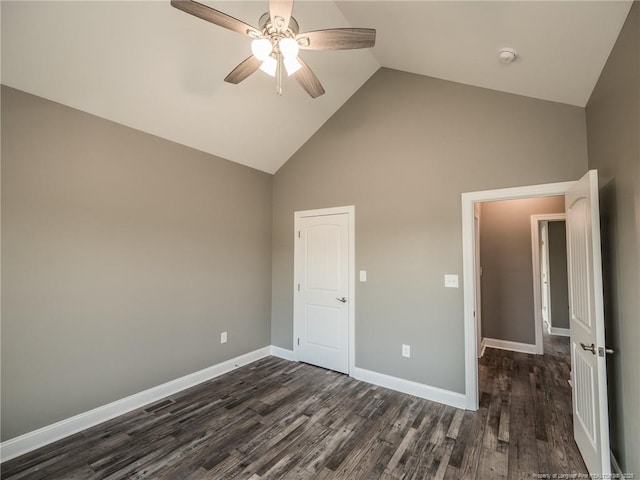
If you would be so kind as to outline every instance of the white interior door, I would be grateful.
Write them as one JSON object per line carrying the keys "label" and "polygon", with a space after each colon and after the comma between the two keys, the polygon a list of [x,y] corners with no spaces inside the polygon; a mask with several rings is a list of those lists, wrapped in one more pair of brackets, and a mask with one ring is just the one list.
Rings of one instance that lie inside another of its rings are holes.
{"label": "white interior door", "polygon": [[301,217],[297,219],[295,244],[296,266],[295,317],[294,322],[296,334],[294,345],[298,360],[340,372],[349,373],[349,223],[349,213]]}
{"label": "white interior door", "polygon": [[571,188],[565,197],[566,213],[570,316],[571,362],[572,361],[574,437],[590,473],[609,475],[611,471],[610,463],[604,326],[603,299],[597,171],[591,170]]}

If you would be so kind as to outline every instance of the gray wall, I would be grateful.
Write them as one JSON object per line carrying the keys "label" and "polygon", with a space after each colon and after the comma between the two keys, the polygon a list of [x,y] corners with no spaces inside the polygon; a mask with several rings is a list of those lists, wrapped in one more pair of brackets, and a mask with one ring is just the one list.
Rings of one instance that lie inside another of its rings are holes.
{"label": "gray wall", "polygon": [[566,234],[566,222],[562,221],[553,221],[548,223],[549,276],[550,280],[551,321],[552,327],[559,328],[569,328],[569,310],[568,287],[567,255]]}
{"label": "gray wall", "polygon": [[[271,176],[9,88],[2,87],[2,439],[5,440],[269,344],[271,281]],[[229,343],[222,345],[218,341],[222,330],[229,331]]]}
{"label": "gray wall", "polygon": [[490,202],[481,204],[480,241],[480,260],[482,268],[481,288],[482,326],[483,337],[535,345],[535,317],[533,288],[533,272],[530,216],[537,214],[564,213],[564,196]]}
{"label": "gray wall", "polygon": [[[462,274],[461,219],[461,192],[577,179],[587,171],[586,135],[584,109],[473,87],[382,68],[274,175],[272,344],[292,349],[293,299],[293,211],[344,205],[356,205],[356,270],[368,270],[368,282],[356,284],[356,363],[359,367],[459,392],[464,392],[463,289],[443,288],[444,273]],[[411,344],[411,359],[401,358],[401,343]]]}
{"label": "gray wall", "polygon": [[603,244],[603,267],[605,294],[606,337],[608,345],[618,352],[608,358],[610,419],[612,448],[625,472],[635,472],[636,477],[640,474],[640,272],[639,252],[640,248],[640,34],[640,5],[636,0],[586,108],[589,160],[589,168],[598,168],[600,181],[601,228]]}

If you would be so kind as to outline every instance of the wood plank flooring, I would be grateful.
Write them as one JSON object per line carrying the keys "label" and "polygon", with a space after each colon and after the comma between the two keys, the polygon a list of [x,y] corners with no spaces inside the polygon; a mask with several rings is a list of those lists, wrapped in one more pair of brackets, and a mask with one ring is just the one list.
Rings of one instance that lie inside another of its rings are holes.
{"label": "wood plank flooring", "polygon": [[548,339],[545,357],[488,349],[481,360],[479,369],[481,389],[480,408],[477,412],[464,411],[357,381],[338,373],[270,357],[30,453],[2,464],[2,480],[154,479],[185,480],[252,479],[525,479],[536,473],[587,473],[572,437],[571,392],[567,382],[569,374],[566,339],[555,337]]}

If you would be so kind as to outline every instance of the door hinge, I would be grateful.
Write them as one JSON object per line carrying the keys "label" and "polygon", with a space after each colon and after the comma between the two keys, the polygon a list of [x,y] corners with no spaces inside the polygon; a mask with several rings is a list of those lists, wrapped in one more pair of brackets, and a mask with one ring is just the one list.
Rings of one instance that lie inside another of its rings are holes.
{"label": "door hinge", "polygon": [[301,238],[301,231],[298,231],[298,238]]}
{"label": "door hinge", "polygon": [[300,344],[300,340],[298,337],[297,342],[298,347]]}
{"label": "door hinge", "polygon": [[300,290],[300,282],[299,284],[298,282],[297,287],[298,293]]}

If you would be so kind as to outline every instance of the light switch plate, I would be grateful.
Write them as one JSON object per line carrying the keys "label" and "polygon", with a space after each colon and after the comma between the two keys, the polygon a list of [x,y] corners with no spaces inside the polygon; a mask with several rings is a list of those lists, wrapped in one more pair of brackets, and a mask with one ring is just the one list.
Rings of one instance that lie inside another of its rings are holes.
{"label": "light switch plate", "polygon": [[459,286],[458,275],[450,274],[445,274],[445,278],[444,283],[445,287],[450,288],[459,288]]}
{"label": "light switch plate", "polygon": [[367,280],[367,272],[363,270],[359,272],[359,276],[360,282],[366,282]]}

